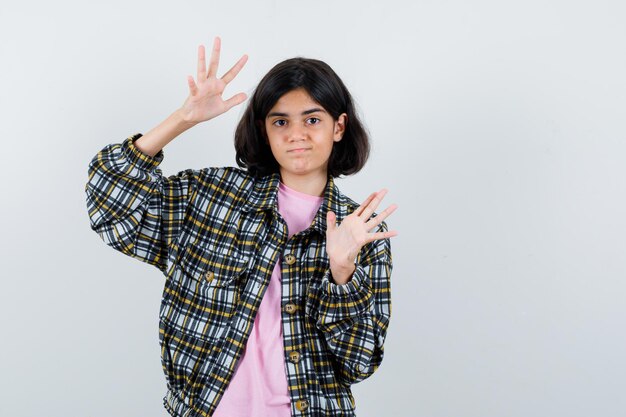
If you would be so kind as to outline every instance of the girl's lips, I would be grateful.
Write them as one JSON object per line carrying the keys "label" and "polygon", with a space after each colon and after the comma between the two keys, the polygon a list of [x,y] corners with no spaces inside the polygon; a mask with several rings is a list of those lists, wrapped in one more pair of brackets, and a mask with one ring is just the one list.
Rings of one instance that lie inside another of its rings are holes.
{"label": "girl's lips", "polygon": [[287,151],[289,152],[293,152],[298,153],[303,152],[309,150],[309,148],[297,148],[299,149],[294,149]]}

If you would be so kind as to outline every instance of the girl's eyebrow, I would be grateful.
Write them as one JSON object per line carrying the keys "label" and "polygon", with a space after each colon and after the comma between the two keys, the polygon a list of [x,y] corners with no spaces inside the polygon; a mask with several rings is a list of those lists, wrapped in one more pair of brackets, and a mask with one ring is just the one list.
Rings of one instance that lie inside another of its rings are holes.
{"label": "girl's eyebrow", "polygon": [[[306,115],[317,112],[321,112],[326,113],[325,109],[319,108],[311,108],[313,109],[309,109],[302,112],[301,115]],[[265,117],[268,118],[274,116],[285,117],[290,116],[286,113],[278,112],[271,112]]]}

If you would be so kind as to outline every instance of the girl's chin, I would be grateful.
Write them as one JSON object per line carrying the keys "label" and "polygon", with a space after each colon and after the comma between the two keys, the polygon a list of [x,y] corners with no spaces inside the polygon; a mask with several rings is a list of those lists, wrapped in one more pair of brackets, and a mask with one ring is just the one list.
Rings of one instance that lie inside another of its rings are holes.
{"label": "girl's chin", "polygon": [[287,169],[283,168],[281,172],[284,174],[284,173],[294,175],[300,175],[313,174],[319,171],[320,170],[312,169],[309,166],[305,167],[299,166],[301,167],[291,167]]}

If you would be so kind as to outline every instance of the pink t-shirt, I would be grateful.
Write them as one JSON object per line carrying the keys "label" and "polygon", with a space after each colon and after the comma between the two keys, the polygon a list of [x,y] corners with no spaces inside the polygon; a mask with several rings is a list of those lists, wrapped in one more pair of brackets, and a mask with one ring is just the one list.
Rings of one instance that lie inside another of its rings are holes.
{"label": "pink t-shirt", "polygon": [[[281,313],[281,258],[274,267],[269,285],[263,297],[246,347],[231,381],[218,405],[213,417],[249,417],[253,416],[274,417],[291,417],[290,400],[286,375]],[[286,186],[280,181],[278,192],[278,210],[288,226],[289,237],[309,227],[324,198],[299,192]]]}

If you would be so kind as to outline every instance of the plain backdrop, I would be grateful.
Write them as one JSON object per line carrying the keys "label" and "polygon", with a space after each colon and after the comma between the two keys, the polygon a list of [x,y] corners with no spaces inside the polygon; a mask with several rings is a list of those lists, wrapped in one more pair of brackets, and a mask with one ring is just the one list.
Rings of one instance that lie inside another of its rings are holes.
{"label": "plain backdrop", "polygon": [[[226,90],[227,98],[240,91],[250,94],[262,76],[277,62],[297,55],[322,59],[332,66],[350,89],[372,137],[372,158],[359,174],[336,181],[342,192],[358,201],[384,186],[390,190],[382,205],[399,204],[387,223],[400,234],[393,238],[392,313],[382,365],[372,377],[353,386],[358,417],[481,417],[626,416],[626,334],[624,330],[626,315],[626,125],[626,4],[621,0],[431,1],[118,1],[96,2],[60,1],[3,2],[0,8],[1,231],[0,350],[0,415],[8,417],[166,417],[161,401],[166,389],[158,341],[158,311],[165,278],[157,269],[108,248],[89,227],[84,191],[89,160],[103,147],[154,127],[182,104],[188,93],[186,75],[195,75],[198,44],[211,48],[214,35],[222,36],[221,76],[244,52],[250,56],[247,65]],[[244,105],[186,132],[166,147],[162,170],[167,176],[186,168],[234,165],[233,132]]]}

